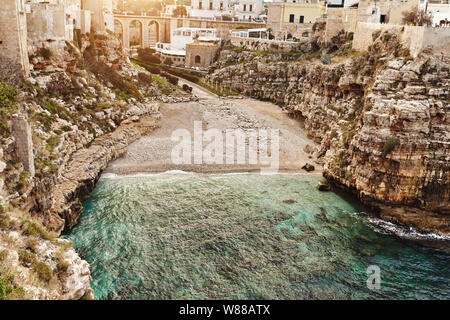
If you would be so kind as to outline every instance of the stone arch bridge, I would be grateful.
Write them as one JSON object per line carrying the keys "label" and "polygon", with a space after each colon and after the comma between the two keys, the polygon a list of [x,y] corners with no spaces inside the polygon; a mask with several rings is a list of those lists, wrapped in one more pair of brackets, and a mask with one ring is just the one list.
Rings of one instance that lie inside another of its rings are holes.
{"label": "stone arch bridge", "polygon": [[120,38],[125,48],[136,47],[154,47],[157,42],[170,43],[171,30],[182,27],[201,28],[214,28],[218,30],[218,37],[226,40],[230,39],[230,31],[238,26],[246,28],[261,28],[267,26],[263,23],[230,21],[220,21],[192,18],[179,18],[151,16],[143,16],[120,14],[114,15],[114,31]]}

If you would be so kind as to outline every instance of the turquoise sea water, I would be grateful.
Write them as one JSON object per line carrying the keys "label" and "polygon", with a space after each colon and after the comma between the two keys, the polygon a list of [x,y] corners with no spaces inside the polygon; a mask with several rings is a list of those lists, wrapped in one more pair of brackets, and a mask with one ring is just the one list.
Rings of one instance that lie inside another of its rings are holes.
{"label": "turquoise sea water", "polygon": [[[351,204],[336,193],[316,191],[316,186],[321,177],[313,175],[214,175],[162,174],[149,176],[101,179],[84,206],[84,211],[77,226],[67,235],[81,256],[90,263],[94,294],[97,299],[450,299],[450,255],[424,248],[379,231],[356,206]],[[367,268],[371,265],[378,265],[381,271],[381,288],[374,291],[367,289]]]}

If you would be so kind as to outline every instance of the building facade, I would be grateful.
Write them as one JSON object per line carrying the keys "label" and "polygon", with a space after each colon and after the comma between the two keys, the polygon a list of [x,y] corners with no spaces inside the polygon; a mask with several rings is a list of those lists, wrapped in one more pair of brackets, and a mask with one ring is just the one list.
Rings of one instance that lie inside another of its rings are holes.
{"label": "building facade", "polygon": [[191,5],[188,11],[190,17],[194,17],[206,19],[222,19],[223,16],[233,17],[234,12],[232,7],[230,4],[230,0],[192,0]]}
{"label": "building facade", "polygon": [[313,24],[316,20],[324,15],[326,8],[324,4],[319,2],[312,3],[306,2],[279,2],[269,3],[268,6],[267,27],[271,29],[276,39],[285,39],[290,35],[293,37],[299,38],[310,32]]}
{"label": "building facade", "polygon": [[[55,54],[56,65],[63,60],[62,55],[68,42],[77,44],[77,39],[89,32],[106,32],[110,27],[113,31],[112,0],[2,0],[2,8],[0,12],[0,68],[3,74],[13,68],[26,78],[30,75],[32,66],[42,65],[39,60],[49,55]],[[44,64],[49,70],[53,67],[49,64]]]}
{"label": "building facade", "polygon": [[217,30],[212,28],[197,28],[183,27],[175,29],[171,33],[171,41],[169,44],[160,42],[156,44],[156,50],[160,56],[163,62],[170,58],[171,63],[176,66],[202,68],[208,67],[212,62],[218,49],[221,39],[217,38]]}
{"label": "building facade", "polygon": [[235,18],[236,16],[239,21],[252,21],[258,19],[260,15],[264,13],[264,7],[263,0],[239,0],[238,4],[235,7]]}
{"label": "building facade", "polygon": [[193,43],[186,44],[186,52],[185,67],[190,68],[206,69],[216,60],[217,53],[220,47],[218,41],[205,41],[200,39],[195,40]]}

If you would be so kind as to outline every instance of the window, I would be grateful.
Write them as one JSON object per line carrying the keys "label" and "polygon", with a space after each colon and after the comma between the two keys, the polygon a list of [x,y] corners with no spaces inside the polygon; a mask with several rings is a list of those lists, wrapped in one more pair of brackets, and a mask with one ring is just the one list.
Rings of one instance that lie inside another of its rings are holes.
{"label": "window", "polygon": [[195,63],[198,64],[201,62],[201,58],[198,54],[196,57],[195,55]]}
{"label": "window", "polygon": [[212,10],[213,10],[213,4],[211,1],[209,4],[209,9]]}
{"label": "window", "polygon": [[299,23],[304,23],[304,16],[300,16],[299,21]]}
{"label": "window", "polygon": [[199,9],[202,9],[202,2],[199,2]]}
{"label": "window", "polygon": [[382,15],[384,14],[380,15],[380,23],[386,23],[386,15]]}
{"label": "window", "polygon": [[254,5],[250,5],[249,7],[249,11],[252,12],[253,6]]}
{"label": "window", "polygon": [[223,10],[223,2],[221,2],[220,5],[220,10]]}
{"label": "window", "polygon": [[292,23],[293,23],[295,18],[294,14],[290,14],[289,18],[289,22]]}
{"label": "window", "polygon": [[243,10],[245,13],[246,9],[246,4],[244,4],[243,6]]}

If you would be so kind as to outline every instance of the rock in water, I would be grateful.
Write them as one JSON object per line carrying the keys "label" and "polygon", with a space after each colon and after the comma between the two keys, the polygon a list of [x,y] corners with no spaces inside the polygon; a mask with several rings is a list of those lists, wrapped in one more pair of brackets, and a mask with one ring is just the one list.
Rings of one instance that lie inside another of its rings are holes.
{"label": "rock in water", "polygon": [[301,168],[304,170],[308,172],[314,171],[315,169],[316,168],[312,165],[307,163]]}
{"label": "rock in water", "polygon": [[329,191],[331,190],[331,186],[326,182],[319,182],[318,186],[317,184],[317,189],[320,191]]}

